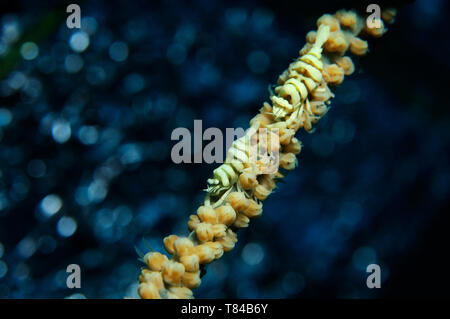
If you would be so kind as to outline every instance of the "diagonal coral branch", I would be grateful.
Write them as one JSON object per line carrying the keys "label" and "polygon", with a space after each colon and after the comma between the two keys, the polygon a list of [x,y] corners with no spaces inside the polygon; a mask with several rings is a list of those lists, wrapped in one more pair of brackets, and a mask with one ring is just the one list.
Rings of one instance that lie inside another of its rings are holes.
{"label": "diagonal coral branch", "polygon": [[[306,37],[307,43],[300,51],[300,57],[290,64],[287,70],[282,73],[278,80],[278,85],[271,94],[270,99],[272,103],[265,103],[258,114],[250,122],[251,130],[244,136],[234,142],[228,153],[225,163],[214,170],[213,176],[209,181],[204,205],[199,207],[196,214],[191,215],[188,222],[188,227],[191,232],[189,237],[168,236],[163,241],[170,258],[158,252],[149,252],[142,258],[148,268],[142,269],[138,291],[141,298],[193,298],[192,290],[201,284],[201,267],[221,257],[223,253],[233,249],[237,240],[236,230],[248,227],[250,219],[260,216],[262,212],[262,203],[276,186],[276,182],[284,176],[285,172],[294,169],[297,165],[296,155],[301,152],[301,143],[294,135],[302,127],[308,132],[313,132],[313,125],[326,114],[331,100],[334,96],[329,87],[338,85],[343,82],[345,76],[354,73],[354,66],[351,58],[345,55],[348,51],[359,56],[367,53],[369,44],[358,35],[380,36],[386,31],[383,20],[379,29],[367,28],[365,19],[352,11],[342,10],[333,15],[325,14],[317,20],[317,31],[310,31]],[[263,149],[263,154],[280,154],[275,170],[269,172],[267,168],[274,163],[262,156],[251,157],[255,155],[251,148],[252,143]],[[395,9],[388,9],[381,14],[385,23],[393,23],[396,13]]]}

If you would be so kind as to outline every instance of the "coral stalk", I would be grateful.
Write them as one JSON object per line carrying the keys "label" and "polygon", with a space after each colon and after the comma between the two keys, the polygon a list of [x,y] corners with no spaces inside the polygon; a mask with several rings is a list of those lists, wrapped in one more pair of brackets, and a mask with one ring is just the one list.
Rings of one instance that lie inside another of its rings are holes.
{"label": "coral stalk", "polygon": [[[171,258],[159,252],[149,252],[142,258],[147,267],[143,269],[140,276],[138,292],[141,298],[149,299],[160,298],[193,298],[192,289],[201,285],[201,268],[234,248],[237,238],[236,231],[240,228],[248,227],[250,220],[262,214],[262,202],[269,196],[276,186],[276,182],[297,166],[296,156],[301,150],[301,143],[294,135],[301,127],[308,132],[313,132],[313,125],[327,113],[329,104],[334,95],[329,87],[341,84],[346,75],[352,74],[355,68],[351,58],[345,55],[348,51],[357,56],[366,55],[369,44],[358,35],[380,36],[386,31],[383,20],[379,29],[368,28],[364,18],[353,11],[340,10],[333,15],[325,14],[317,20],[317,30],[307,33],[305,46],[300,50],[300,56],[280,75],[277,85],[269,98],[272,104],[265,102],[257,115],[249,123],[253,130],[234,142],[228,153],[225,163],[214,170],[213,177],[208,180],[207,194],[203,205],[198,208],[197,213],[190,216],[187,227],[191,233],[188,237],[180,237],[173,235],[164,238],[164,245]],[[254,161],[250,160],[251,153],[247,144],[253,140],[268,153],[279,152],[279,166],[272,172],[268,173],[266,169],[268,164],[259,157]],[[383,12],[382,17],[385,23],[392,23],[395,17],[395,9],[388,9]],[[257,136],[253,133],[261,128],[266,130],[264,134]],[[275,129],[277,134],[273,135]]]}

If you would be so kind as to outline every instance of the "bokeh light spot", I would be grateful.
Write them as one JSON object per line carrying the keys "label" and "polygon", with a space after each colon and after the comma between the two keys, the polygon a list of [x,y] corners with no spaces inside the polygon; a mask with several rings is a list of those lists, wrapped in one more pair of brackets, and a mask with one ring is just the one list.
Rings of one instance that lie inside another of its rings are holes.
{"label": "bokeh light spot", "polygon": [[9,125],[12,121],[13,117],[12,112],[5,108],[0,108],[0,127],[3,127]]}
{"label": "bokeh light spot", "polygon": [[24,258],[28,258],[32,256],[35,252],[37,248],[35,240],[29,237],[25,237],[19,242],[17,246],[17,250],[19,255]]}
{"label": "bokeh light spot", "polygon": [[46,166],[45,162],[39,159],[32,159],[27,166],[27,171],[30,176],[36,178],[40,178],[44,176],[45,176],[47,167]]}
{"label": "bokeh light spot", "polygon": [[71,129],[70,125],[67,121],[63,120],[58,120],[53,123],[52,128],[52,135],[54,140],[58,143],[62,144],[66,142],[70,139],[71,135]]}
{"label": "bokeh light spot", "polygon": [[32,60],[36,58],[39,54],[39,47],[33,42],[26,42],[24,43],[23,43],[20,49],[20,52],[22,56],[25,60]]}
{"label": "bokeh light spot", "polygon": [[66,57],[64,65],[67,72],[70,73],[76,73],[81,70],[84,64],[84,62],[82,58],[77,54],[71,54]]}
{"label": "bokeh light spot", "polygon": [[70,37],[69,44],[72,50],[79,53],[85,51],[88,46],[89,46],[90,42],[90,40],[88,34],[82,31],[77,31],[79,32],[76,32]]}
{"label": "bokeh light spot", "polygon": [[254,243],[248,243],[244,248],[242,252],[242,258],[246,264],[253,266],[259,264],[263,260],[264,256],[264,251],[260,244]]}
{"label": "bokeh light spot", "polygon": [[57,213],[61,208],[63,203],[61,199],[58,195],[52,194],[45,196],[44,198],[41,202],[40,207],[42,212],[46,217],[50,217]]}
{"label": "bokeh light spot", "polygon": [[112,43],[109,49],[109,55],[111,59],[117,62],[122,62],[126,60],[128,56],[129,52],[128,46],[123,42],[119,41]]}
{"label": "bokeh light spot", "polygon": [[57,230],[60,236],[65,237],[69,237],[73,235],[76,231],[77,227],[77,223],[73,218],[69,217],[63,217],[58,221],[57,226]]}

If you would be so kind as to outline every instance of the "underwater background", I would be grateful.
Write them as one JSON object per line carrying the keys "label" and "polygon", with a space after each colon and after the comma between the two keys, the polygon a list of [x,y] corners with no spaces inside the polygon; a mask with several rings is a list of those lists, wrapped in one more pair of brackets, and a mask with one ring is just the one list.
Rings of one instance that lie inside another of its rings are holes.
{"label": "underwater background", "polygon": [[[170,234],[187,234],[187,219],[202,202],[207,179],[218,164],[174,164],[170,158],[172,130],[180,126],[192,129],[194,119],[203,119],[203,128],[248,127],[248,122],[268,98],[268,84],[274,84],[304,44],[306,33],[315,28],[315,20],[323,14],[350,7],[348,1],[317,1],[309,3],[286,1],[81,1],[82,29],[68,29],[65,24],[68,1],[23,1],[2,1],[0,15],[0,298],[111,298],[136,297],[137,279],[141,265],[135,249],[163,251],[162,238]],[[369,55],[353,59],[357,70],[337,88],[328,114],[319,122],[313,135],[301,131],[297,136],[303,143],[298,166],[264,203],[262,217],[251,222],[249,229],[239,230],[237,248],[208,266],[200,287],[194,291],[196,298],[337,298],[434,297],[448,296],[449,277],[445,274],[450,200],[450,121],[447,98],[450,48],[447,17],[449,2],[442,0],[417,0],[401,7],[396,21],[382,38],[369,40]],[[380,289],[366,288],[366,265],[373,263],[381,265],[382,285]],[[75,263],[82,267],[81,289],[66,288],[66,266]]]}

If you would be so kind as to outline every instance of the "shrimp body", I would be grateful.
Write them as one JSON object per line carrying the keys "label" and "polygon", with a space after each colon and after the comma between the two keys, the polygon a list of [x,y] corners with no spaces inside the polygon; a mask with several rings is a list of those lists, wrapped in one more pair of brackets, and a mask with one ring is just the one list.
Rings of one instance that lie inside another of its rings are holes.
{"label": "shrimp body", "polygon": [[275,88],[275,93],[270,96],[273,106],[273,114],[276,121],[284,120],[289,115],[296,112],[296,116],[302,116],[298,112],[302,107],[310,94],[320,85],[323,80],[322,73],[323,68],[322,57],[322,46],[327,40],[330,32],[329,26],[321,25],[318,30],[316,38],[314,43],[308,52],[292,63],[280,78],[280,85]]}

